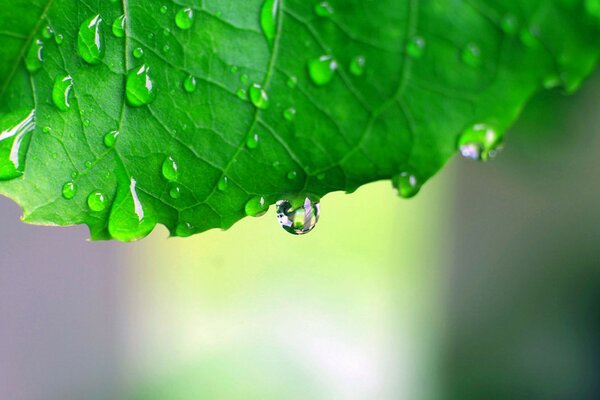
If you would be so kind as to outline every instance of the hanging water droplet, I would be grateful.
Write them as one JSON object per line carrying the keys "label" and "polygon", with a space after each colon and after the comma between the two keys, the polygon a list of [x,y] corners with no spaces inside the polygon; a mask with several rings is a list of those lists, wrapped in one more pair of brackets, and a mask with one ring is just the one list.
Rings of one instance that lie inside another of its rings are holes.
{"label": "hanging water droplet", "polygon": [[502,148],[502,137],[492,128],[485,124],[476,124],[463,132],[459,138],[458,147],[462,156],[469,159],[481,161],[486,161],[495,157]]}
{"label": "hanging water droplet", "polygon": [[334,9],[329,2],[325,1],[320,1],[315,5],[314,9],[317,16],[324,17],[329,17],[333,15],[335,11]]}
{"label": "hanging water droplet", "polygon": [[126,16],[122,15],[114,20],[112,27],[112,32],[115,37],[119,38],[123,38],[125,36],[125,32]]}
{"label": "hanging water droplet", "polygon": [[192,8],[186,7],[188,8],[183,8],[178,11],[175,17],[175,22],[178,28],[183,30],[187,30],[191,28],[193,24],[194,18],[194,12]]}
{"label": "hanging water droplet", "polygon": [[427,44],[426,40],[420,36],[415,36],[409,40],[406,46],[406,51],[409,56],[414,59],[420,59],[424,55]]}
{"label": "hanging water droplet", "polygon": [[26,68],[31,74],[41,69],[43,61],[43,51],[44,45],[42,39],[34,39],[29,48],[24,60]]}
{"label": "hanging water droplet", "polygon": [[265,0],[261,9],[260,17],[260,21],[261,27],[269,45],[272,46],[274,42],[276,34],[277,28],[278,9],[279,9],[280,0]]}
{"label": "hanging water droplet", "polygon": [[519,23],[517,18],[515,15],[511,14],[506,14],[502,19],[501,23],[501,27],[504,33],[510,36],[515,36],[518,31],[519,27]]}
{"label": "hanging water droplet", "polygon": [[254,83],[249,90],[250,98],[255,107],[259,109],[264,110],[268,109],[270,104],[267,92],[264,89],[260,84]]}
{"label": "hanging water droplet", "polygon": [[295,89],[296,87],[298,82],[298,78],[295,76],[291,76],[287,81],[287,86],[291,89]]}
{"label": "hanging water droplet", "polygon": [[260,140],[260,138],[258,134],[254,132],[251,132],[248,136],[246,140],[246,144],[247,148],[252,150],[257,148]]}
{"label": "hanging water droplet", "polygon": [[293,235],[303,235],[312,231],[318,222],[320,215],[320,202],[314,197],[307,196],[291,200],[281,200],[276,203],[277,218],[282,228]]}
{"label": "hanging water droplet", "polygon": [[318,86],[323,86],[327,84],[332,80],[337,69],[337,63],[332,56],[328,55],[324,55],[320,57],[312,60],[308,63],[309,74],[313,82]]}
{"label": "hanging water droplet", "polygon": [[60,46],[64,41],[64,35],[59,33],[60,34],[56,34],[54,38],[55,39],[55,43]]}
{"label": "hanging water droplet", "polygon": [[128,73],[126,87],[126,94],[128,102],[131,106],[138,107],[149,104],[155,99],[156,95],[153,81],[150,75],[150,68],[144,64],[140,68],[132,70]]}
{"label": "hanging water droplet", "polygon": [[105,210],[107,206],[107,200],[104,194],[100,191],[94,191],[88,196],[87,201],[88,206],[90,210],[96,212],[100,212]]}
{"label": "hanging water droplet", "polygon": [[67,112],[70,108],[69,96],[73,85],[73,80],[71,76],[67,75],[68,76],[59,76],[55,79],[53,88],[52,93],[52,98],[53,102],[60,111]]}
{"label": "hanging water droplet", "polygon": [[139,59],[143,57],[144,53],[144,52],[143,48],[139,47],[136,47],[132,52],[134,58]]}
{"label": "hanging water droplet", "polygon": [[283,114],[285,119],[290,122],[294,120],[296,116],[296,109],[292,107],[289,107],[291,108],[286,109]]}
{"label": "hanging water droplet", "polygon": [[87,19],[81,24],[78,35],[78,48],[80,56],[89,64],[98,64],[101,60],[104,54],[104,46],[100,28],[103,21],[98,14]]}
{"label": "hanging water droplet", "polygon": [[189,93],[194,93],[197,87],[197,81],[195,77],[191,75],[190,75],[184,80],[183,84],[184,90]]}
{"label": "hanging water droplet", "polygon": [[133,178],[129,178],[129,185],[121,184],[119,185],[116,198],[111,209],[108,224],[108,230],[112,237],[118,240],[129,242],[140,239],[148,235],[154,228],[156,222],[149,204],[143,205],[137,189],[137,181]]}
{"label": "hanging water droplet", "polygon": [[392,185],[397,191],[399,196],[403,198],[408,199],[414,197],[420,190],[422,185],[420,181],[416,175],[412,173],[408,172],[402,172],[394,177],[392,180]]}
{"label": "hanging water droplet", "polygon": [[183,238],[192,236],[194,233],[194,226],[188,222],[180,222],[176,227],[175,231],[175,235],[179,237],[183,237]]}
{"label": "hanging water droplet", "polygon": [[264,197],[260,196],[256,196],[248,201],[245,206],[245,212],[247,216],[255,217],[259,217],[265,214],[269,210],[269,205],[266,201]]}
{"label": "hanging water droplet", "polygon": [[62,188],[62,195],[64,199],[69,200],[73,199],[75,196],[77,192],[77,187],[75,183],[71,181],[64,184]]}
{"label": "hanging water droplet", "polygon": [[227,190],[229,186],[229,179],[227,176],[223,176],[219,181],[217,186],[219,191],[223,192]]}
{"label": "hanging water droplet", "polygon": [[53,37],[54,33],[53,28],[48,25],[42,29],[42,37],[45,39],[50,39]]}
{"label": "hanging water droplet", "polygon": [[472,67],[478,67],[482,64],[481,53],[481,49],[477,44],[473,43],[469,43],[464,49],[462,55],[462,59],[464,63]]}
{"label": "hanging water droplet", "polygon": [[113,131],[106,133],[103,139],[103,141],[104,145],[108,148],[112,148],[116,145],[120,132],[118,131]]}
{"label": "hanging water droplet", "polygon": [[350,68],[349,68],[351,73],[356,76],[362,76],[364,73],[366,62],[366,60],[364,56],[359,55],[353,58],[350,64]]}
{"label": "hanging water droplet", "polygon": [[181,196],[181,188],[177,183],[173,182],[172,181],[169,185],[169,196],[173,199],[179,199]]}
{"label": "hanging water droplet", "polygon": [[178,179],[179,171],[178,166],[176,162],[173,158],[169,156],[164,161],[162,165],[162,171],[163,177],[169,181],[175,181]]}
{"label": "hanging water droplet", "polygon": [[24,112],[18,117],[9,115],[7,116],[0,116],[0,180],[10,180],[21,176],[24,172],[27,153],[31,137],[31,133],[35,128],[35,110],[31,110],[23,119]]}

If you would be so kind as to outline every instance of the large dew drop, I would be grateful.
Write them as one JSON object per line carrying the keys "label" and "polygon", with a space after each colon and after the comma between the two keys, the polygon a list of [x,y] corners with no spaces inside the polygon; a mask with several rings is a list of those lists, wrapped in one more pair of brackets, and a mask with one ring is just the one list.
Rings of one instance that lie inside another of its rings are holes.
{"label": "large dew drop", "polygon": [[99,191],[94,191],[88,195],[87,202],[88,206],[90,210],[96,212],[100,212],[105,210],[107,206],[107,199],[103,192]]}
{"label": "large dew drop", "polygon": [[108,229],[112,237],[118,240],[128,242],[137,240],[146,236],[154,229],[156,222],[148,206],[143,205],[140,199],[137,187],[137,183],[134,178],[130,178],[128,185],[119,185],[116,199],[112,206],[109,218]]}
{"label": "large dew drop", "polygon": [[156,95],[153,81],[150,75],[150,68],[143,64],[142,66],[129,72],[127,77],[126,90],[126,95],[129,105],[136,107],[140,107],[151,103],[155,99]]}
{"label": "large dew drop", "polygon": [[[28,114],[23,113],[17,118],[12,116],[0,117],[0,180],[10,180],[18,177],[24,174],[25,163],[31,137],[31,133],[35,128],[35,110],[31,110]],[[9,127],[4,130],[3,127]]]}
{"label": "large dew drop", "polygon": [[255,107],[262,110],[265,110],[269,108],[270,104],[267,92],[265,90],[260,84],[254,83],[249,90],[250,98]]}
{"label": "large dew drop", "polygon": [[178,180],[179,172],[178,166],[175,160],[171,157],[167,157],[164,161],[162,165],[162,174],[165,179],[171,182]]}
{"label": "large dew drop", "polygon": [[116,19],[115,20],[112,26],[112,31],[114,36],[118,38],[123,38],[125,35],[126,15],[122,15]]}
{"label": "large dew drop", "polygon": [[42,39],[34,39],[30,46],[24,59],[26,68],[31,74],[41,69],[43,61],[43,53],[44,45]]}
{"label": "large dew drop", "polygon": [[276,203],[277,218],[283,229],[292,234],[297,235],[303,235],[313,230],[319,220],[320,212],[320,205],[319,201],[306,197],[293,200],[281,200]]}
{"label": "large dew drop", "polygon": [[324,86],[328,84],[333,78],[338,66],[337,62],[329,55],[324,55],[318,58],[313,59],[308,63],[309,74],[313,82],[318,86]]}
{"label": "large dew drop", "polygon": [[87,19],[81,24],[78,35],[78,50],[81,57],[89,64],[98,64],[101,60],[104,54],[104,45],[100,27],[101,29],[102,20],[99,15]]}
{"label": "large dew drop", "polygon": [[187,30],[191,28],[193,24],[194,18],[194,13],[193,9],[189,8],[183,8],[178,11],[175,17],[175,22],[177,27],[183,30]]}
{"label": "large dew drop", "polygon": [[485,124],[476,124],[463,132],[459,139],[458,146],[460,152],[463,157],[466,158],[479,161],[487,161],[497,156],[497,155],[502,148],[502,137],[492,128]]}
{"label": "large dew drop", "polygon": [[70,181],[70,182],[65,183],[62,188],[62,195],[64,199],[68,200],[72,200],[75,196],[77,192],[77,186],[74,182]]}
{"label": "large dew drop", "polygon": [[73,86],[73,80],[71,76],[67,75],[68,76],[59,76],[55,79],[53,88],[52,93],[52,98],[53,102],[57,108],[61,111],[65,112],[70,109],[70,104],[69,97],[71,90]]}
{"label": "large dew drop", "polygon": [[262,7],[260,15],[260,21],[261,27],[266,38],[270,46],[272,46],[274,42],[277,29],[277,23],[278,9],[280,0],[265,0]]}

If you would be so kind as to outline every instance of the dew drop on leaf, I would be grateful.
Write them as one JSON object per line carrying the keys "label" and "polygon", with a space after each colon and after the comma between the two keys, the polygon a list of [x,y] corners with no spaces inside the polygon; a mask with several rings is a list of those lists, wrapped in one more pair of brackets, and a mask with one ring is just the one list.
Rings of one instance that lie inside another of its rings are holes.
{"label": "dew drop on leaf", "polygon": [[26,68],[31,74],[41,69],[43,61],[43,53],[44,45],[42,39],[34,39],[30,46],[24,59]]}
{"label": "dew drop on leaf", "polygon": [[247,74],[242,74],[240,77],[240,82],[244,84],[247,84],[249,80],[249,78]]}
{"label": "dew drop on leaf", "polygon": [[125,32],[126,16],[122,15],[114,20],[112,27],[112,32],[115,37],[119,38],[123,38],[125,36]]}
{"label": "dew drop on leaf", "polygon": [[192,75],[188,75],[190,76],[186,77],[183,83],[184,90],[189,93],[192,93],[196,91],[197,86],[197,82],[196,78]]}
{"label": "dew drop on leaf", "polygon": [[62,45],[62,44],[64,41],[64,35],[59,33],[57,34],[56,34],[54,38],[57,45]]}
{"label": "dew drop on leaf", "polygon": [[77,192],[77,187],[75,183],[71,181],[64,184],[62,188],[62,195],[64,199],[69,200],[73,199],[75,196]]}
{"label": "dew drop on leaf", "polygon": [[463,49],[462,58],[463,62],[468,65],[472,67],[479,67],[482,61],[481,58],[481,50],[479,46],[474,43],[470,43]]}
{"label": "dew drop on leaf", "polygon": [[169,196],[173,199],[179,199],[181,196],[181,188],[177,183],[173,182],[172,181],[169,185]]}
{"label": "dew drop on leaf", "polygon": [[297,77],[295,76],[291,76],[287,81],[287,86],[291,89],[295,89],[297,85],[298,81]]}
{"label": "dew drop on leaf", "polygon": [[325,1],[321,1],[316,4],[314,8],[316,15],[317,15],[321,17],[329,17],[333,15],[335,11],[334,10],[334,9],[329,2]]}
{"label": "dew drop on leaf", "polygon": [[41,32],[43,38],[46,39],[50,39],[53,37],[54,33],[53,29],[49,26],[48,25],[44,27]]}
{"label": "dew drop on leaf", "polygon": [[78,35],[78,51],[83,60],[92,65],[97,64],[100,62],[104,54],[104,45],[100,27],[101,27],[102,21],[99,15],[97,15],[87,19],[81,24]]}
{"label": "dew drop on leaf", "polygon": [[165,179],[172,182],[177,180],[179,175],[179,171],[178,166],[176,162],[173,158],[169,156],[164,161],[162,165],[162,174]]}
{"label": "dew drop on leaf", "polygon": [[194,12],[191,8],[187,7],[179,10],[175,17],[175,22],[177,27],[183,30],[187,30],[191,28],[193,24],[194,18]]}
{"label": "dew drop on leaf", "polygon": [[162,5],[164,6],[161,6],[160,11],[162,14],[166,14],[168,10],[168,7],[166,5]]}
{"label": "dew drop on leaf", "polygon": [[359,55],[353,58],[350,64],[350,68],[349,69],[352,74],[356,76],[362,76],[364,73],[366,62],[366,60],[364,56]]}
{"label": "dew drop on leaf", "polygon": [[464,158],[480,161],[486,161],[495,157],[502,148],[502,137],[492,128],[485,124],[476,124],[464,131],[459,138],[458,147],[461,154]]}
{"label": "dew drop on leaf", "polygon": [[107,205],[107,200],[104,194],[100,191],[94,191],[88,196],[87,201],[88,206],[90,210],[96,212],[100,212],[106,209]]}
{"label": "dew drop on leaf", "polygon": [[255,107],[262,110],[265,110],[269,108],[270,104],[267,92],[264,89],[261,84],[255,83],[249,89],[250,98]]}
{"label": "dew drop on leaf", "polygon": [[183,238],[192,236],[194,233],[194,229],[193,225],[188,222],[179,222],[175,230],[175,235],[179,237],[183,237]]}
{"label": "dew drop on leaf", "polygon": [[297,171],[293,170],[289,172],[288,171],[287,178],[290,180],[295,180],[298,176],[298,175]]}
{"label": "dew drop on leaf", "polygon": [[291,108],[286,109],[283,114],[285,119],[290,122],[294,120],[296,116],[296,109],[292,107],[289,107]]}
{"label": "dew drop on leaf", "polygon": [[414,174],[410,172],[402,172],[394,177],[393,176],[392,183],[393,187],[397,190],[398,195],[403,198],[408,199],[413,197],[417,195],[420,190],[422,185],[418,177]]}
{"label": "dew drop on leaf", "polygon": [[261,9],[260,18],[260,23],[261,27],[269,45],[273,45],[277,29],[277,23],[278,9],[280,0],[265,0]]}
{"label": "dew drop on leaf", "polygon": [[406,51],[409,57],[416,59],[421,59],[424,54],[427,44],[426,40],[420,36],[416,36],[409,40],[406,46]]}
{"label": "dew drop on leaf", "polygon": [[156,95],[154,83],[150,75],[150,68],[143,64],[142,66],[129,72],[127,77],[126,90],[126,95],[128,102],[131,106],[138,107],[150,104],[155,99]]}
{"label": "dew drop on leaf", "polygon": [[113,131],[106,133],[103,139],[103,141],[104,145],[108,148],[112,148],[116,145],[120,132],[118,131]]}
{"label": "dew drop on leaf", "polygon": [[227,176],[223,176],[219,181],[217,186],[219,191],[223,192],[227,190],[229,186],[229,180]]}
{"label": "dew drop on leaf", "polygon": [[260,136],[256,133],[255,132],[251,132],[248,136],[246,140],[246,144],[247,148],[252,150],[257,148],[260,140]]}
{"label": "dew drop on leaf", "polygon": [[319,201],[308,196],[299,198],[292,200],[279,200],[276,204],[276,212],[277,218],[282,228],[286,231],[294,235],[303,235],[312,231],[318,222],[320,215],[320,205]]}
{"label": "dew drop on leaf", "polygon": [[140,239],[148,235],[154,228],[156,224],[155,219],[148,205],[144,205],[141,200],[137,188],[137,183],[134,178],[130,178],[129,185],[122,184],[118,188],[117,195],[111,209],[108,224],[108,229],[111,236],[118,240],[127,242]]}
{"label": "dew drop on leaf", "polygon": [[143,57],[144,53],[144,52],[143,48],[139,47],[136,47],[132,52],[134,58],[139,59]]}
{"label": "dew drop on leaf", "polygon": [[329,55],[323,55],[323,56],[310,60],[308,66],[310,76],[313,82],[318,86],[323,86],[328,84],[333,78],[338,66],[336,61]]}
{"label": "dew drop on leaf", "polygon": [[35,110],[32,110],[22,119],[24,112],[20,117],[8,116],[4,117],[0,116],[0,180],[10,180],[23,175],[25,167],[26,158],[32,132],[35,128]]}
{"label": "dew drop on leaf", "polygon": [[52,92],[52,99],[54,104],[60,111],[65,112],[70,109],[70,103],[69,98],[73,85],[73,80],[71,76],[67,75],[68,76],[59,76],[55,79]]}
{"label": "dew drop on leaf", "polygon": [[248,99],[247,91],[244,89],[239,89],[236,93],[236,94],[239,99],[244,100],[244,101]]}
{"label": "dew drop on leaf", "polygon": [[264,197],[260,196],[256,196],[251,199],[246,203],[245,208],[245,212],[247,216],[255,217],[259,217],[263,215],[268,211],[269,207]]}

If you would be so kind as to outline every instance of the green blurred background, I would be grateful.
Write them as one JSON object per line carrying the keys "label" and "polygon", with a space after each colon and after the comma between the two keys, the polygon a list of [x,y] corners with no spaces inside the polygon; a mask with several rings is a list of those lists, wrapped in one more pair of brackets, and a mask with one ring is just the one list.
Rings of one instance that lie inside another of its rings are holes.
{"label": "green blurred background", "polygon": [[320,225],[307,237],[293,237],[279,228],[272,211],[263,218],[244,220],[227,232],[213,231],[188,239],[166,239],[167,231],[158,228],[149,239],[131,245],[85,242],[87,230],[31,227],[18,222],[19,208],[6,199],[1,199],[0,284],[0,400],[129,399],[210,400],[333,399],[338,400],[461,399],[598,399],[600,393],[600,115],[596,114],[600,91],[600,75],[594,76],[576,96],[567,98],[557,91],[540,93],[508,136],[506,150],[494,163],[478,164],[456,158],[410,202],[396,198],[388,182],[372,184],[351,195],[336,193],[323,198]]}

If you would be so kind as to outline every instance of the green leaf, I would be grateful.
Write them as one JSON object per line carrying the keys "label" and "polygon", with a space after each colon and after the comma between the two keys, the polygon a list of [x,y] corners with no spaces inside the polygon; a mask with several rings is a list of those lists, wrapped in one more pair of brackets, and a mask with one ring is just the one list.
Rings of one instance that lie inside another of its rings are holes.
{"label": "green leaf", "polygon": [[402,197],[411,197],[460,149],[465,156],[482,159],[494,157],[504,133],[536,90],[558,86],[572,93],[595,66],[599,51],[600,3],[596,0],[332,0],[328,2],[297,0],[142,1],[0,0],[0,180],[0,192],[16,200],[23,208],[25,222],[62,225],[87,224],[94,239],[135,240],[145,236],[159,223],[166,225],[173,235],[186,236],[213,228],[227,228],[247,214],[260,216],[268,205],[284,199],[295,205],[307,196],[314,200],[332,191],[353,191],[364,183],[391,178]]}

